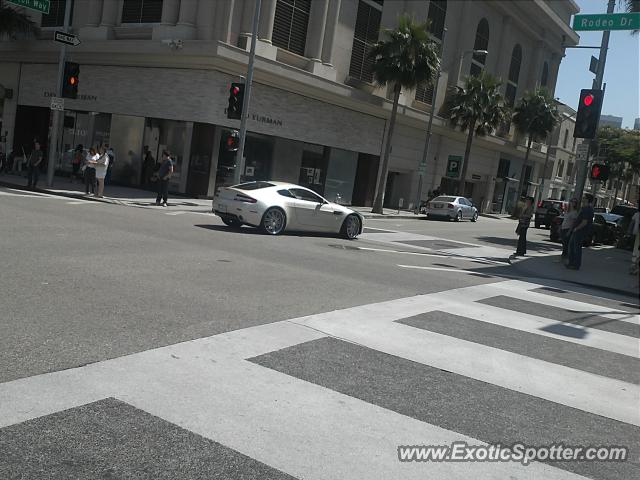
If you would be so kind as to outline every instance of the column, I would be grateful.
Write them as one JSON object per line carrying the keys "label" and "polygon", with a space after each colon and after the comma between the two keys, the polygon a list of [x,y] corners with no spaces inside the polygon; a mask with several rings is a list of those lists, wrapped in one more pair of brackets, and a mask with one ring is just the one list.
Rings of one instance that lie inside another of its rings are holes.
{"label": "column", "polygon": [[209,41],[215,38],[216,13],[215,12],[218,2],[205,1],[201,1],[198,3],[197,14],[197,39],[202,40]]}
{"label": "column", "polygon": [[236,0],[217,0],[216,2],[215,15],[215,38],[225,43],[231,43],[232,25],[235,7],[237,3]]}
{"label": "column", "polygon": [[328,0],[314,0],[311,4],[310,16],[309,20],[306,47],[306,56],[316,62],[321,62],[322,53],[328,9]]}
{"label": "column", "polygon": [[103,6],[100,26],[107,27],[114,27],[117,23],[117,19],[119,8],[119,2],[107,1],[103,2]]}
{"label": "column", "polygon": [[163,0],[162,12],[161,19],[161,24],[166,25],[170,25],[172,26],[176,24],[178,20],[178,16],[180,8],[179,4],[179,0]]}
{"label": "column", "polygon": [[[504,15],[502,21],[502,28],[500,32],[499,41],[495,44],[497,48],[497,55],[495,69],[494,73],[499,77],[501,77],[506,80],[508,76],[508,65],[505,65],[505,60],[510,60],[511,54],[511,50],[507,47],[505,49],[505,43],[508,37],[508,34],[512,20],[510,16]],[[503,92],[506,87],[506,82],[503,82]]]}
{"label": "column", "polygon": [[329,0],[328,10],[326,19],[325,32],[323,42],[321,59],[324,64],[332,65],[333,59],[333,49],[335,38],[338,22],[339,13],[341,5],[341,0]]}
{"label": "column", "polygon": [[272,39],[277,0],[263,0],[261,7],[258,30],[258,39],[264,42],[271,43]]}
{"label": "column", "polygon": [[533,58],[533,62],[530,68],[531,73],[529,76],[529,89],[538,88],[540,85],[542,70],[544,47],[545,44],[543,40],[539,40],[541,41],[536,42],[535,51]]}
{"label": "column", "polygon": [[90,2],[88,6],[88,16],[86,26],[91,27],[96,27],[100,25],[101,21],[102,14],[103,8],[103,0],[95,0]]}
{"label": "column", "polygon": [[195,26],[198,0],[181,0],[179,10],[178,25]]}
{"label": "column", "polygon": [[250,37],[252,34],[252,26],[255,2],[254,0],[243,0],[243,7],[241,19],[240,35],[247,37]]}
{"label": "column", "polygon": [[555,94],[556,82],[557,82],[558,72],[562,56],[556,53],[551,54],[551,59],[549,68],[549,72],[548,91],[553,95]]}

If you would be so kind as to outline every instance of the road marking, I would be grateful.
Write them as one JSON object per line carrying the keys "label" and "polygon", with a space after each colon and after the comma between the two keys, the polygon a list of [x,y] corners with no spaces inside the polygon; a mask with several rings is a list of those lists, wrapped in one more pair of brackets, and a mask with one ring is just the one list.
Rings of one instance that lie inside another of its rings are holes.
{"label": "road marking", "polygon": [[485,273],[468,270],[454,268],[434,267],[421,266],[409,265],[404,265],[398,264],[397,266],[402,268],[415,269],[426,270],[439,271],[443,271],[451,273],[461,273],[468,274],[481,275],[492,276]]}

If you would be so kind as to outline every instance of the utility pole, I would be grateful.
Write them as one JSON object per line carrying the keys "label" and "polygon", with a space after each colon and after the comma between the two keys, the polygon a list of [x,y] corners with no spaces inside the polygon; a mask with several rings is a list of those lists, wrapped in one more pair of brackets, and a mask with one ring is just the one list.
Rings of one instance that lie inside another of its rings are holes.
{"label": "utility pole", "polygon": [[[603,32],[596,72],[597,72],[591,88],[595,89],[602,89],[604,73],[610,36],[610,31],[608,30],[603,31]],[[590,146],[591,140],[586,139],[582,142],[589,146],[587,153],[586,159],[582,164],[578,166],[578,174],[576,180],[575,196],[579,201],[582,197],[586,181],[590,151]],[[606,13],[610,14],[614,12],[616,0],[609,0]]]}
{"label": "utility pole", "polygon": [[236,160],[236,168],[234,172],[234,184],[240,183],[245,169],[244,152],[246,137],[247,123],[253,77],[258,25],[262,0],[255,0],[255,4],[252,31],[252,35],[250,51],[248,63],[247,77],[243,100],[239,144]]}
{"label": "utility pole", "polygon": [[429,153],[430,143],[432,135],[432,126],[438,89],[439,80],[441,75],[441,65],[444,49],[444,44],[447,31],[444,27],[441,42],[441,52],[434,84],[433,96],[432,96],[430,112],[425,141],[422,158],[418,168],[419,174],[419,180],[416,207],[416,211],[420,214],[420,205],[423,186],[423,179]]}
{"label": "utility pole", "polygon": [[[61,124],[60,117],[65,112],[58,110],[52,110],[53,118],[51,133],[51,137],[49,146],[47,168],[47,179],[46,183],[48,187],[53,186],[53,182],[55,170],[55,165],[58,155],[58,148],[59,138],[62,136],[60,131]],[[59,99],[62,95],[62,79],[66,54],[66,45],[61,42],[59,56],[56,95]],[[65,10],[63,32],[68,33],[69,29],[70,17],[72,0],[66,0],[65,5]]]}

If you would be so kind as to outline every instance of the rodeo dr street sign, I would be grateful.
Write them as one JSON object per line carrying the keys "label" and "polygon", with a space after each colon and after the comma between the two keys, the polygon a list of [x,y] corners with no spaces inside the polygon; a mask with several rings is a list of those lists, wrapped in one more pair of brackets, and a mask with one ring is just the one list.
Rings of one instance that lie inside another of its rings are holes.
{"label": "rodeo dr street sign", "polygon": [[633,30],[640,29],[640,13],[626,13],[608,14],[603,14],[574,15],[573,28],[574,31],[592,31],[615,30]]}

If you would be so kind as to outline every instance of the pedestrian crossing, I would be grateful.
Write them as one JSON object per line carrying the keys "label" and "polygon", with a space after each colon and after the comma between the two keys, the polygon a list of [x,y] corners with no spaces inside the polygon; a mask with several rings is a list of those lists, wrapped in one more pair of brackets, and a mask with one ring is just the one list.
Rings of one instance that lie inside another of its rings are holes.
{"label": "pedestrian crossing", "polygon": [[[567,292],[545,293],[540,284],[515,280],[506,280],[349,308],[261,325],[133,354],[77,368],[30,377],[0,384],[0,447],[4,431],[19,438],[21,429],[67,410],[68,415],[111,398],[220,445],[271,469],[259,478],[338,479],[628,479],[640,477],[640,318],[638,308],[612,300],[593,303]],[[401,445],[447,445],[457,441],[480,445],[498,442],[506,446],[518,441],[531,445],[624,445],[630,448],[631,459],[625,462],[535,462],[527,467],[515,462],[398,462],[397,449]],[[240,460],[234,468],[218,478],[251,478]],[[523,313],[523,302],[537,306],[536,313]],[[69,449],[84,447],[71,443]]]}

